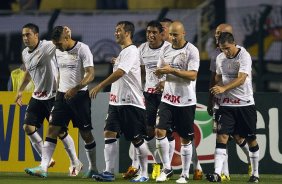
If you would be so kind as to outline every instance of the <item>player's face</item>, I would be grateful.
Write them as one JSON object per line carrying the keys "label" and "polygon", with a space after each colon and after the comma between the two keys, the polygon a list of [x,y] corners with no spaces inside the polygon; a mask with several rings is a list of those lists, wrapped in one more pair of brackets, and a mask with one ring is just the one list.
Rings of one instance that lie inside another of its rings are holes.
{"label": "player's face", "polygon": [[174,47],[178,48],[182,46],[181,44],[183,41],[184,40],[185,40],[184,36],[185,36],[183,32],[181,30],[177,29],[173,28],[175,27],[170,26],[169,30],[169,34],[171,39],[171,42],[173,46]]}
{"label": "player's face", "polygon": [[219,46],[222,52],[224,52],[224,54],[225,54],[227,58],[232,58],[236,55],[238,50],[235,44],[236,43],[230,43],[226,42],[223,44],[219,44]]}
{"label": "player's face", "polygon": [[115,31],[115,35],[114,33],[116,40],[116,42],[119,44],[123,44],[124,41],[126,36],[126,33],[124,29],[124,25],[118,25],[117,27],[116,25]]}
{"label": "player's face", "polygon": [[33,48],[37,45],[38,41],[38,33],[35,33],[31,30],[33,29],[27,28],[23,28],[22,32],[22,36],[23,42],[26,47]]}
{"label": "player's face", "polygon": [[148,28],[147,26],[146,35],[147,41],[149,42],[150,46],[160,46],[158,45],[162,43],[162,34],[160,33],[158,28],[157,27],[153,27],[149,26]]}
{"label": "player's face", "polygon": [[67,40],[67,39],[62,36],[61,37],[58,41],[52,40],[53,44],[57,47],[55,48],[58,49],[63,52],[64,51],[68,49]]}
{"label": "player's face", "polygon": [[217,28],[215,32],[215,35],[214,35],[216,42],[217,45],[218,43],[218,39],[222,31],[220,28]]}
{"label": "player's face", "polygon": [[163,40],[170,42],[171,42],[171,38],[169,34],[169,29],[170,23],[166,22],[161,22],[161,24],[163,28],[162,37],[163,35]]}

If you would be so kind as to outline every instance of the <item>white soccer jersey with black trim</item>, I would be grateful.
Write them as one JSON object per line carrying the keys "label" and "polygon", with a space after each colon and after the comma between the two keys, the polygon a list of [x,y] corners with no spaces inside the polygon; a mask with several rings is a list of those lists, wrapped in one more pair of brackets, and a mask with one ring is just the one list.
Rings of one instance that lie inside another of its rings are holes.
{"label": "white soccer jersey with black trim", "polygon": [[[196,81],[192,81],[178,77],[169,73],[166,77],[165,87],[162,96],[162,102],[164,102],[174,106],[190,106],[196,104]],[[176,49],[172,48],[172,45],[168,45],[161,50],[160,55],[160,59],[158,63],[158,67],[162,67],[166,64],[168,64],[173,68],[180,70],[192,71],[198,71],[200,62],[199,52],[197,48],[191,43],[187,42],[182,48]]]}
{"label": "white soccer jersey with black trim", "polygon": [[22,52],[22,58],[26,68],[30,75],[32,80],[33,80],[35,87],[34,91],[32,95],[33,98],[41,100],[46,100],[54,97],[56,92],[56,84],[55,77],[53,72],[55,69],[54,70],[54,65],[51,60],[54,57],[56,48],[54,44],[50,41],[42,40],[44,41],[39,41],[39,42],[36,48],[31,52],[30,53],[29,48],[25,48]]}
{"label": "white soccer jersey with black trim", "polygon": [[226,91],[221,94],[220,106],[244,106],[253,105],[254,103],[252,84],[252,60],[250,55],[246,50],[245,48],[238,46],[237,46],[240,50],[238,54],[235,57],[231,59],[226,57],[224,53],[219,54],[216,60],[216,73],[222,75],[222,79],[223,85],[226,85],[238,77],[238,72],[245,73],[248,75],[244,83],[244,84],[230,90]]}
{"label": "white soccer jersey with black trim", "polygon": [[144,89],[145,92],[151,93],[155,93],[155,89],[157,84],[159,83],[159,79],[158,78],[155,74],[154,72],[155,72],[157,68],[157,64],[159,59],[160,50],[164,47],[170,44],[169,42],[165,41],[164,41],[160,47],[155,49],[151,48],[150,47],[148,42],[141,44],[138,49],[139,49],[140,53],[141,65],[143,65],[145,66],[146,76],[146,81]]}
{"label": "white soccer jersey with black trim", "polygon": [[145,109],[144,98],[142,91],[141,79],[141,75],[140,60],[139,51],[136,46],[130,45],[122,50],[116,60],[113,69],[113,73],[118,69],[122,69],[125,73],[123,76],[113,83],[112,83],[110,95],[110,105],[130,105]]}
{"label": "white soccer jersey with black trim", "polygon": [[[93,56],[88,46],[85,44],[81,42],[76,42],[75,46],[69,50],[63,52],[58,49],[56,51],[56,57],[57,65],[59,69],[59,87],[58,91],[63,92],[65,92],[72,88],[73,88],[79,84],[84,77],[85,71],[84,73],[84,68],[91,66],[94,66],[93,60]],[[79,89],[84,91],[87,90],[87,86],[83,87],[85,88]]]}

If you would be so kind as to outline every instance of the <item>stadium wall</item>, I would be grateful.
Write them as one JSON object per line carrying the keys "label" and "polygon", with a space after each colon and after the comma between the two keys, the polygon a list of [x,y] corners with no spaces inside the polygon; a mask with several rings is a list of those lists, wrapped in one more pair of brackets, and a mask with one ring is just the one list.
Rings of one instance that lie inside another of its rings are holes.
{"label": "stadium wall", "polygon": [[[33,149],[22,129],[24,114],[30,95],[31,94],[24,94],[24,105],[21,107],[16,106],[13,100],[16,94],[12,92],[0,92],[0,172],[20,172],[27,167],[39,165],[40,158]],[[256,93],[255,96],[258,118],[257,129],[257,136],[260,147],[260,173],[282,174],[282,143],[282,126],[279,126],[282,115],[281,106],[282,108],[282,93]],[[197,93],[198,101],[195,122],[195,142],[197,149],[200,162],[205,172],[213,171],[213,165],[214,159],[213,155],[215,146],[215,135],[211,132],[212,122],[212,118],[206,113],[206,108],[208,93]],[[99,93],[96,100],[92,100],[92,122],[94,126],[93,132],[97,143],[97,166],[101,172],[105,167],[103,152],[104,144],[103,133],[104,121],[107,113],[108,103],[108,93]],[[247,173],[247,168],[246,159],[243,153],[237,145],[232,140],[228,147],[229,151],[229,157],[230,173]],[[54,156],[57,165],[49,170],[51,172],[68,172],[69,163],[62,144],[59,140]],[[128,152],[129,143],[121,137],[119,146],[120,146],[116,167],[116,172],[124,172],[130,163]],[[80,160],[85,164],[84,171],[88,168],[87,159],[85,153],[83,141],[79,138],[77,129],[73,129],[70,124],[69,130],[75,141]],[[172,164],[177,173],[181,166],[179,137],[175,134],[176,140],[176,148]],[[45,136],[47,124],[45,121],[43,128],[40,132]],[[148,158],[152,161],[151,157]]]}

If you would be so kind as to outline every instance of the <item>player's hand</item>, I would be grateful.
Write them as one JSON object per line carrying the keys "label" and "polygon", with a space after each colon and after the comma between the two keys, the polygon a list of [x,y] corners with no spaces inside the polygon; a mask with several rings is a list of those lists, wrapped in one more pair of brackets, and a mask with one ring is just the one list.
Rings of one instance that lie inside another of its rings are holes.
{"label": "player's hand", "polygon": [[207,111],[210,116],[213,116],[214,111],[213,110],[213,104],[214,103],[210,102],[210,100],[209,100],[207,108]]}
{"label": "player's hand", "polygon": [[113,56],[110,62],[110,63],[114,65],[116,61],[116,58],[114,57]]}
{"label": "player's hand", "polygon": [[15,97],[15,102],[20,106],[22,106],[22,92],[18,92],[16,98]]}
{"label": "player's hand", "polygon": [[101,89],[100,85],[98,85],[96,86],[90,90],[89,94],[90,98],[91,98],[95,99],[98,93]]}
{"label": "player's hand", "polygon": [[220,94],[225,92],[225,88],[221,86],[217,85],[216,85],[210,89],[210,92],[214,95]]}
{"label": "player's hand", "polygon": [[164,88],[165,81],[163,81],[159,82],[156,86],[156,88],[155,88],[157,93],[162,93]]}
{"label": "player's hand", "polygon": [[156,75],[159,76],[163,75],[164,74],[169,74],[173,72],[173,68],[169,65],[168,64],[164,65],[162,68],[158,68],[155,72]]}
{"label": "player's hand", "polygon": [[69,27],[65,26],[64,27],[64,33],[68,36],[69,36],[70,39],[71,37],[71,29]]}
{"label": "player's hand", "polygon": [[69,89],[65,94],[64,97],[67,101],[68,100],[72,98],[77,94],[78,90],[75,86],[74,88]]}

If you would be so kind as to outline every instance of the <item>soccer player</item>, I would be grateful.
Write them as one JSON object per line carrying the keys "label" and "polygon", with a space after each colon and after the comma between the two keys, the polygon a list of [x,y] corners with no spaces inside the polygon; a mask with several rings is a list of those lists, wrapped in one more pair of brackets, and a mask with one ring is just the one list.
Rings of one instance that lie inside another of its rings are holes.
{"label": "soccer player", "polygon": [[211,89],[211,93],[215,95],[220,94],[220,105],[218,110],[217,110],[215,119],[219,125],[217,129],[217,138],[215,154],[215,170],[213,174],[208,174],[207,179],[212,182],[220,182],[221,178],[220,175],[222,171],[223,163],[226,158],[226,146],[228,141],[229,135],[237,135],[245,138],[249,146],[249,152],[252,168],[252,174],[248,182],[259,182],[258,164],[259,158],[259,146],[256,140],[256,129],[257,115],[254,103],[252,84],[252,62],[250,54],[242,47],[236,46],[233,35],[228,32],[222,32],[219,36],[218,40],[219,48],[221,49],[222,53],[217,56],[216,61],[216,68],[215,85]]}
{"label": "soccer player", "polygon": [[192,155],[192,142],[194,134],[194,130],[193,128],[196,105],[196,93],[195,89],[196,85],[196,80],[200,62],[199,53],[198,49],[193,45],[185,40],[185,30],[183,24],[178,21],[174,21],[169,28],[169,33],[172,40],[172,44],[164,47],[160,53],[160,58],[158,64],[158,68],[155,73],[159,76],[166,75],[165,85],[158,113],[156,127],[157,148],[159,152],[163,165],[163,169],[160,176],[156,178],[156,182],[164,182],[171,176],[172,172],[171,164],[169,158],[169,144],[166,138],[166,130],[170,124],[175,127],[175,131],[179,134],[181,141],[181,150],[182,172],[179,179],[175,181],[178,183],[187,183],[189,176],[189,171]]}
{"label": "soccer player", "polygon": [[[56,47],[51,41],[39,40],[39,29],[37,25],[30,23],[24,25],[22,31],[22,36],[23,42],[26,47],[22,53],[23,62],[26,68],[25,74],[16,97],[15,101],[18,105],[22,106],[22,98],[23,92],[28,83],[32,80],[34,84],[35,88],[26,110],[23,128],[31,142],[33,147],[42,158],[42,154],[43,140],[37,131],[41,126],[45,118],[48,120],[51,109],[53,106],[55,98],[56,89],[55,70],[56,72],[55,66],[52,60],[54,58]],[[67,129],[64,129],[60,132],[59,137],[63,143],[71,162],[70,171],[70,176],[76,176],[81,168],[75,166],[81,163],[77,157],[73,140],[71,136],[67,133]],[[52,167],[56,162],[52,159],[47,163],[47,167]],[[76,172],[72,172],[74,168]]]}
{"label": "soccer player", "polygon": [[142,93],[141,75],[139,51],[138,51],[137,47],[132,44],[132,38],[135,30],[133,23],[126,21],[122,21],[117,23],[115,30],[115,34],[116,42],[121,46],[122,50],[116,59],[113,68],[113,72],[110,76],[93,88],[90,92],[90,95],[93,99],[101,89],[108,85],[112,84],[111,89],[108,113],[104,130],[105,142],[104,154],[106,165],[105,171],[100,174],[94,175],[92,177],[99,181],[115,181],[114,170],[117,148],[117,137],[120,133],[124,134],[125,138],[130,141],[134,145],[140,167],[139,176],[131,180],[134,182],[145,182],[149,180],[147,169],[147,161],[148,149],[143,138],[146,133],[145,120],[145,110],[144,97]]}
{"label": "soccer player", "polygon": [[[217,48],[215,49],[211,58],[210,67],[211,74],[210,81],[210,88],[214,86],[215,85],[216,65],[216,58],[221,52],[221,51],[218,45],[218,41],[219,35],[223,32],[228,32],[232,34],[232,26],[228,24],[220,24],[216,29],[214,37],[216,42]],[[209,98],[207,112],[208,110],[209,115],[215,117],[216,112],[219,107],[218,106],[220,96],[219,94],[215,96],[211,93],[209,93]],[[233,136],[233,137],[237,143],[246,155],[247,156],[248,164],[248,173],[251,177],[251,167],[250,160],[248,152],[249,148],[247,143],[245,139],[237,135]],[[228,181],[230,180],[228,162],[228,153],[226,156],[226,160],[224,161],[223,168],[221,176],[221,180],[223,181],[227,180]],[[214,121],[215,125],[214,126],[214,132],[216,132],[217,124],[216,126],[216,121]]]}
{"label": "soccer player", "polygon": [[89,170],[83,177],[88,178],[92,177],[93,174],[97,172],[96,165],[96,149],[95,151],[96,144],[93,136],[91,132],[92,127],[91,118],[91,100],[88,93],[87,86],[94,78],[93,56],[88,46],[81,42],[76,41],[72,39],[63,30],[65,29],[61,26],[56,26],[52,32],[52,41],[56,47],[56,63],[59,70],[58,89],[55,102],[49,120],[50,121],[46,138],[44,144],[42,154],[42,158],[40,166],[33,168],[28,168],[25,170],[28,174],[43,177],[47,177],[47,173],[48,165],[56,147],[57,142],[57,138],[61,131],[67,127],[71,119],[73,123],[73,126],[79,128],[79,131],[85,143],[86,154],[89,162]]}

